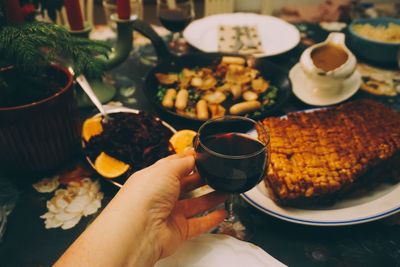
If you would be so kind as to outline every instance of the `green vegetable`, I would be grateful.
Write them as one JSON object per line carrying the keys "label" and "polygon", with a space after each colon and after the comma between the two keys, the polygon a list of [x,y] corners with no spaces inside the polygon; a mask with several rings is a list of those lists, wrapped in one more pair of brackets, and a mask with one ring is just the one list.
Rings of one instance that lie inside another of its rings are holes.
{"label": "green vegetable", "polygon": [[[267,91],[260,95],[260,99],[262,100],[262,105],[260,109],[262,113],[263,112],[267,110],[267,108],[275,104],[276,101],[275,100],[277,96],[278,92],[278,88],[276,86],[272,85],[271,85]],[[255,113],[254,114],[256,117]],[[258,112],[257,110],[256,112]]]}
{"label": "green vegetable", "polygon": [[161,103],[166,93],[166,90],[168,90],[164,87],[160,85],[159,84],[157,91],[156,97],[158,98]]}
{"label": "green vegetable", "polygon": [[[70,35],[66,28],[54,24],[42,22],[34,22],[15,25],[5,25],[0,28],[0,66],[13,66],[25,74],[37,75],[43,72],[50,65],[55,62],[68,63],[72,65],[76,75],[83,73],[89,78],[97,78],[101,77],[105,69],[104,58],[108,55],[111,49],[110,45],[101,41],[95,41],[83,38],[78,38]],[[2,8],[2,4],[0,4],[0,12]]]}
{"label": "green vegetable", "polygon": [[262,94],[262,98],[265,99],[271,99],[276,97],[277,96],[278,88],[275,86],[271,85],[267,91]]}
{"label": "green vegetable", "polygon": [[200,99],[201,95],[193,88],[189,88],[188,90],[189,94],[189,100],[190,100],[194,103],[195,103]]}

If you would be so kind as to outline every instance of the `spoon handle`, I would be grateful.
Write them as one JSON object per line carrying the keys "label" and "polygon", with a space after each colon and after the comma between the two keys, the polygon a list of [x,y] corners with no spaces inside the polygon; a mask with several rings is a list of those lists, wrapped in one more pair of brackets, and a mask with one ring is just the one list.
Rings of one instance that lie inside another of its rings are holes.
{"label": "spoon handle", "polygon": [[104,118],[108,118],[108,116],[101,103],[93,91],[90,85],[84,75],[83,76],[82,74],[77,77],[76,76],[76,80],[81,87],[85,92],[90,99],[100,112],[103,116]]}

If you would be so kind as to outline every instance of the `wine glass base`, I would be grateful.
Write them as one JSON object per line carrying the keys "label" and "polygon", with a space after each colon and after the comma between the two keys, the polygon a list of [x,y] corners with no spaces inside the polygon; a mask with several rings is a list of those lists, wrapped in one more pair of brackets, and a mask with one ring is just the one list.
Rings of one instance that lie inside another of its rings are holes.
{"label": "wine glass base", "polygon": [[228,221],[225,221],[218,226],[213,232],[214,233],[219,234],[223,234],[228,235],[243,241],[248,241],[253,237],[254,233],[253,229],[247,225],[245,226],[241,221],[237,220],[236,220],[232,222]]}
{"label": "wine glass base", "polygon": [[189,46],[185,39],[181,38],[177,38],[179,39],[173,40],[170,42],[169,43],[169,47],[173,53],[174,53],[178,55],[184,54],[189,52]]}

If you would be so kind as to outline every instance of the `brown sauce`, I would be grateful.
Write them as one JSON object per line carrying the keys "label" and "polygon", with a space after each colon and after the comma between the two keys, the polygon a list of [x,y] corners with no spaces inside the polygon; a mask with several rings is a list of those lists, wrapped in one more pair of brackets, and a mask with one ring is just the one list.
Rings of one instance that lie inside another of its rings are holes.
{"label": "brown sauce", "polygon": [[328,44],[321,47],[314,49],[311,54],[311,57],[315,66],[325,71],[330,71],[337,68],[346,62],[348,58],[348,56],[346,52],[338,46],[330,44]]}

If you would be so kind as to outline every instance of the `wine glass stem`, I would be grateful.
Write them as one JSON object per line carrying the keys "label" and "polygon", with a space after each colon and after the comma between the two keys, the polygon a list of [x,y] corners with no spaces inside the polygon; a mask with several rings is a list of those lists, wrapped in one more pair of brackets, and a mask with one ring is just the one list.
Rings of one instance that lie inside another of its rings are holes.
{"label": "wine glass stem", "polygon": [[234,195],[233,193],[229,195],[229,197],[225,203],[225,208],[228,214],[225,220],[225,222],[232,223],[235,221],[236,221],[236,216],[233,209],[234,205],[235,193]]}
{"label": "wine glass stem", "polygon": [[182,32],[174,32],[171,37],[172,37],[171,40],[173,42],[178,42],[183,36]]}

